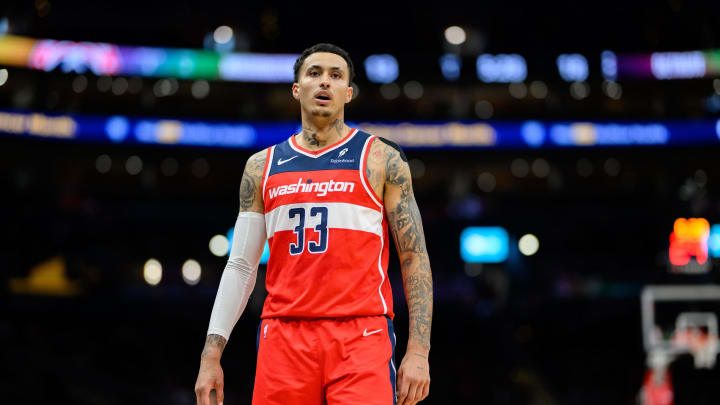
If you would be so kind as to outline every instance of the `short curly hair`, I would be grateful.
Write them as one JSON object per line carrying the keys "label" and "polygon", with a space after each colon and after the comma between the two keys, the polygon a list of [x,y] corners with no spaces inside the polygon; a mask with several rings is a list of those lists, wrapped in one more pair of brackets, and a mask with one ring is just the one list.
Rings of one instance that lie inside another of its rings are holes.
{"label": "short curly hair", "polygon": [[322,52],[333,53],[342,57],[347,63],[349,71],[349,83],[352,83],[355,75],[354,67],[350,56],[347,51],[335,45],[327,43],[319,43],[304,50],[295,62],[294,67],[294,81],[298,83],[300,70],[307,57],[315,53]]}

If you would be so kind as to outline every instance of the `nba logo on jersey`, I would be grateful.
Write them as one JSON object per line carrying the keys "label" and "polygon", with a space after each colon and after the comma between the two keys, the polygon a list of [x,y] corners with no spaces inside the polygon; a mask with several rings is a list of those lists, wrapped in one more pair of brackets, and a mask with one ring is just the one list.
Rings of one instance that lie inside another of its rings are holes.
{"label": "nba logo on jersey", "polygon": [[387,276],[388,252],[388,234],[383,205],[372,189],[366,175],[367,155],[375,136],[353,129],[344,138],[335,144],[315,151],[302,148],[292,135],[287,141],[269,148],[264,172],[262,189],[267,233],[270,250],[266,283],[268,293],[262,317],[337,317],[387,315],[392,318],[392,295]]}

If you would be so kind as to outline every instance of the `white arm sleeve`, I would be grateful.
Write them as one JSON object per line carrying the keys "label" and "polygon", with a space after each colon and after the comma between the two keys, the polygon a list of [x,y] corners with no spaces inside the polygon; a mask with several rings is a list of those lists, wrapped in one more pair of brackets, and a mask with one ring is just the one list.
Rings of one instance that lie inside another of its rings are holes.
{"label": "white arm sleeve", "polygon": [[245,308],[256,281],[257,269],[266,241],[266,232],[264,215],[256,212],[241,212],[238,216],[235,226],[229,259],[223,272],[212,311],[207,334],[217,334],[228,340],[232,330]]}

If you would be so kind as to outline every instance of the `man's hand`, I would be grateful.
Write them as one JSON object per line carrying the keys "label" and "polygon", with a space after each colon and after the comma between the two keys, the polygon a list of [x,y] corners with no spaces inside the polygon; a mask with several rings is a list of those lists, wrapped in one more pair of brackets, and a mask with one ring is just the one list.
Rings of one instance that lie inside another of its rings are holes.
{"label": "man's hand", "polygon": [[195,390],[197,402],[198,405],[214,405],[210,399],[210,394],[211,390],[216,390],[217,404],[222,404],[224,397],[223,386],[224,388],[223,377],[223,372],[219,360],[202,359],[200,369],[195,386]]}
{"label": "man's hand", "polygon": [[[199,371],[195,386],[196,399],[198,405],[213,405],[217,404],[222,405],[224,398],[224,375],[220,363],[220,358],[226,342],[224,338],[218,335],[211,334],[207,338],[204,349],[201,356],[201,362]],[[214,395],[217,402],[212,402]],[[215,390],[215,396],[211,391]]]}
{"label": "man's hand", "polygon": [[408,351],[401,363],[398,373],[397,390],[398,400],[397,405],[413,405],[426,398],[429,393],[430,380],[428,359],[426,355],[415,352]]}

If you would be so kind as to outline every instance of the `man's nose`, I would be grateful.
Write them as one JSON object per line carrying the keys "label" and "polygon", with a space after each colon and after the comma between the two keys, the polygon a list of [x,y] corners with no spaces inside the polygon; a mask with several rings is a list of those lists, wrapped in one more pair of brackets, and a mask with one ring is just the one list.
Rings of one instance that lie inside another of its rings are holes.
{"label": "man's nose", "polygon": [[323,74],[321,78],[320,86],[326,88],[328,88],[330,84],[329,75],[325,74]]}

